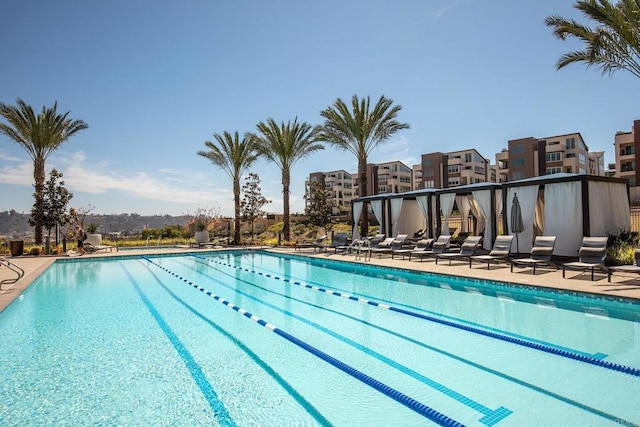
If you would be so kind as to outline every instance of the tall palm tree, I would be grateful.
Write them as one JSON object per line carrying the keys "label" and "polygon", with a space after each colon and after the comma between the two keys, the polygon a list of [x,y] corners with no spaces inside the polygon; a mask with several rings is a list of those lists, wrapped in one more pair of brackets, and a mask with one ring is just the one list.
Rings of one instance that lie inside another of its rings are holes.
{"label": "tall palm tree", "polygon": [[306,122],[298,123],[296,117],[293,122],[283,122],[279,125],[270,117],[266,122],[261,122],[257,124],[258,134],[255,135],[259,142],[258,149],[261,155],[278,166],[281,171],[281,178],[283,189],[283,232],[285,241],[290,240],[290,217],[289,206],[290,176],[291,170],[296,162],[314,152],[324,149],[323,145],[317,143],[314,128]]}
{"label": "tall palm tree", "polygon": [[256,140],[251,134],[246,133],[241,141],[237,131],[232,135],[226,131],[221,135],[216,133],[213,135],[218,145],[210,141],[206,141],[205,146],[211,151],[199,151],[197,154],[208,159],[215,165],[226,172],[233,182],[234,205],[234,244],[237,245],[240,241],[240,180],[243,172],[249,168],[258,157],[256,149]]}
{"label": "tall palm tree", "polygon": [[[25,149],[34,162],[35,199],[34,210],[42,213],[44,196],[45,170],[45,163],[48,156],[58,148],[69,138],[78,132],[88,128],[87,124],[81,120],[73,120],[68,118],[69,112],[62,114],[57,114],[57,100],[51,108],[42,107],[41,113],[36,114],[30,105],[26,104],[23,100],[17,99],[17,107],[0,103],[0,114],[8,123],[0,123],[0,133],[5,135]],[[34,218],[36,222],[35,229],[35,244],[41,244],[43,235],[43,225],[40,218]]]}
{"label": "tall palm tree", "polygon": [[[353,153],[356,157],[358,162],[358,185],[360,197],[367,196],[367,159],[372,150],[399,131],[410,127],[409,123],[402,123],[397,120],[398,112],[403,108],[399,105],[393,106],[393,101],[382,95],[374,107],[370,110],[370,100],[369,96],[359,101],[357,94],[352,96],[351,108],[340,98],[320,113],[326,121],[318,127],[318,140],[326,142],[339,149]],[[362,212],[361,223],[361,235],[366,236],[368,232],[368,215],[366,205]]]}
{"label": "tall palm tree", "polygon": [[580,62],[586,63],[587,67],[594,66],[600,69],[603,74],[610,74],[618,70],[625,70],[640,78],[640,0],[621,0],[614,4],[607,0],[580,0],[575,3],[573,7],[581,12],[587,19],[596,24],[593,28],[579,23],[574,20],[568,20],[558,16],[550,16],[545,19],[545,24],[553,29],[554,35],[562,41],[573,36],[584,43],[584,49],[567,53],[560,57],[556,65],[558,70],[570,64]]}

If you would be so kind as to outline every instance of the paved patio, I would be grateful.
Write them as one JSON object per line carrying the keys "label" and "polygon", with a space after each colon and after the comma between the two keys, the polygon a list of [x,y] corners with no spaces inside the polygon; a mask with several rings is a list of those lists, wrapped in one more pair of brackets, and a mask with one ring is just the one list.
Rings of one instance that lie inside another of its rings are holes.
{"label": "paved patio", "polygon": [[[313,248],[297,250],[293,248],[268,248],[269,251],[350,262],[361,262],[366,264],[451,275],[533,286],[582,292],[635,299],[640,300],[640,275],[628,275],[614,274],[609,284],[605,273],[596,273],[594,282],[590,280],[590,273],[582,273],[575,271],[567,271],[566,278],[562,278],[562,270],[537,268],[535,276],[530,268],[516,268],[512,274],[508,265],[493,266],[488,271],[485,264],[475,264],[470,269],[467,262],[453,261],[451,267],[446,260],[436,265],[434,260],[426,259],[422,260],[394,259],[387,255],[380,258],[375,254],[371,260],[359,261],[352,255],[337,254],[331,249],[326,252],[316,252]],[[2,285],[0,291],[0,312],[21,294],[24,289],[58,258],[46,256],[22,256],[6,258],[26,271],[25,276],[16,283]],[[194,252],[193,248],[170,248],[131,250],[109,253],[86,254],[85,258],[162,253],[183,253]],[[0,280],[11,278],[16,276],[5,267],[0,267]]]}

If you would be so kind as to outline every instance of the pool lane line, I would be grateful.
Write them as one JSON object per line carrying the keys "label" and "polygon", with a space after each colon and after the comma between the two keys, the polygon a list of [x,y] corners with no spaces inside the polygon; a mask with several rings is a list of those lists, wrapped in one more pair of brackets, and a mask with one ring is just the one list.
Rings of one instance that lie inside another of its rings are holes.
{"label": "pool lane line", "polygon": [[[255,284],[245,280],[233,276],[225,272],[221,272],[228,277],[265,291],[294,301],[300,304],[306,305],[332,313],[366,325],[407,341],[415,345],[451,358],[457,361],[509,381],[538,393],[542,394],[566,404],[619,424],[634,427],[639,427],[636,423],[624,420],[619,417],[608,413],[580,402],[520,379],[449,352],[426,344],[422,342],[394,331],[363,320],[339,311],[320,306]],[[479,420],[487,425],[495,425],[500,419],[486,416]],[[194,269],[195,272],[204,276],[216,282],[221,283],[218,279],[212,277],[200,271]],[[495,413],[506,416],[509,415],[502,411]],[[192,268],[188,264],[180,263],[181,265]],[[246,295],[250,298],[256,300],[256,298],[249,295]],[[231,289],[228,285],[222,285]],[[171,261],[178,262],[176,259]]]}
{"label": "pool lane line", "polygon": [[173,272],[161,265],[146,257],[142,258],[164,271],[212,298],[262,326],[317,357],[394,400],[417,413],[437,423],[442,426],[462,427],[462,424],[418,401],[389,386],[312,346],[272,324],[256,316],[236,305],[179,275]]}
{"label": "pool lane line", "polygon": [[[441,349],[429,345],[415,339],[342,312],[315,304],[257,285],[246,280],[237,278],[225,272],[222,272],[228,277],[259,289],[294,301],[300,304],[306,305],[332,313],[363,324],[407,341],[413,344],[452,359],[519,385],[576,408],[619,424],[634,427],[639,427],[636,423],[622,419],[618,416],[610,414],[549,390],[507,374],[488,367],[481,364]],[[492,418],[487,416],[480,419],[485,425],[494,425],[501,420],[496,417]],[[221,281],[198,270],[194,270],[195,272],[222,284]],[[234,289],[224,283],[223,286],[243,294],[256,301],[256,299],[251,296]],[[495,415],[504,415],[503,418],[507,416],[504,412],[500,411]],[[183,266],[193,268],[184,263],[179,263]]]}
{"label": "pool lane line", "polygon": [[[599,352],[595,353],[591,353],[560,345],[550,342],[533,338],[492,327],[441,313],[435,312],[399,302],[397,302],[396,306],[414,310],[454,321],[460,323],[477,327],[483,330],[492,331],[502,335],[520,339],[558,349],[564,350],[568,352],[582,355],[596,359],[603,360],[609,355]],[[212,258],[203,258],[215,263],[249,271],[244,267],[237,265],[241,258],[235,258],[236,265],[223,262],[213,261]],[[278,273],[272,269],[262,268],[263,271],[277,275]],[[408,282],[403,283],[423,287],[429,285]],[[386,299],[381,299],[377,301],[386,304],[395,303]],[[309,281],[307,284],[315,285],[319,287],[323,285],[316,282]],[[365,294],[359,293],[359,297],[364,298],[371,298]],[[334,287],[328,287],[335,292],[341,290]],[[290,277],[288,281],[294,281],[294,278]],[[363,276],[366,277],[374,277],[372,276]]]}
{"label": "pool lane line", "polygon": [[194,257],[248,272],[305,288],[335,296],[374,306],[386,310],[392,311],[428,321],[474,333],[540,351],[600,367],[633,376],[640,377],[640,369],[627,366],[607,361],[577,353],[509,336],[467,325],[455,323],[451,321],[422,314],[363,298],[350,295],[346,293],[323,288],[314,285],[310,285],[297,281],[292,281],[289,279],[248,269],[193,255]]}
{"label": "pool lane line", "polygon": [[119,263],[135,289],[144,304],[163,332],[175,349],[185,365],[185,366],[211,408],[217,420],[224,426],[236,426],[236,424],[222,402],[218,397],[213,387],[200,367],[186,347],[183,344],[141,289],[136,280],[123,263]]}
{"label": "pool lane line", "polygon": [[223,328],[201,313],[177,295],[166,285],[162,281],[153,270],[149,269],[149,263],[143,264],[141,259],[140,263],[147,268],[147,270],[161,287],[175,300],[187,310],[211,327],[216,331],[229,340],[248,356],[252,361],[266,372],[277,383],[288,393],[292,396],[295,401],[321,426],[330,426],[331,424],[326,418],[316,407],[303,396],[277,372],[241,341]]}
{"label": "pool lane line", "polygon": [[[228,285],[214,277],[199,271],[189,265],[182,263],[177,260],[172,261],[192,270],[208,279],[249,299],[288,316],[312,327],[370,356],[410,377],[474,410],[484,416],[479,421],[488,426],[492,426],[513,413],[510,409],[503,407],[492,409],[406,366],[343,335],[329,329],[319,324],[261,299],[255,296]],[[288,298],[291,298],[241,279],[235,278],[227,273],[221,273],[232,279],[260,289],[265,292]],[[313,306],[320,309],[324,308],[300,301],[299,303]],[[196,262],[207,265],[204,261],[196,259]],[[336,312],[338,315],[350,317],[344,314]]]}
{"label": "pool lane line", "polygon": [[[622,425],[638,427],[635,423],[621,419],[621,418],[554,392],[478,363],[438,348],[429,345],[391,330],[335,310],[320,306],[258,285],[243,279],[238,278],[221,270],[217,270],[228,277],[259,289],[293,301],[332,313],[361,323],[389,334],[423,348],[430,350],[501,378],[549,397],[576,408]],[[494,425],[511,414],[508,409],[502,407],[492,413],[486,413],[479,421],[488,426]],[[172,261],[186,267],[190,268],[195,272],[208,278],[235,292],[241,293],[249,298],[269,306],[271,305],[223,283],[219,280],[173,258]],[[204,263],[205,259],[194,257],[198,263]],[[456,398],[442,389],[443,393],[452,398]],[[462,400],[458,402],[465,404]],[[478,410],[477,406],[472,408]]]}

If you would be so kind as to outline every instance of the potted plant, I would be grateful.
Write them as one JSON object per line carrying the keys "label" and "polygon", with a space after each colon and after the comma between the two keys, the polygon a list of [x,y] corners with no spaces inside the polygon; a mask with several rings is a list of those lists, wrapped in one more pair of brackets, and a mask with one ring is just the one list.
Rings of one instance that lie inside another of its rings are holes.
{"label": "potted plant", "polygon": [[86,240],[91,244],[95,246],[98,245],[102,245],[102,235],[99,233],[97,233],[98,228],[97,224],[93,223],[89,223],[91,224],[88,224],[86,230],[87,238]]}
{"label": "potted plant", "polygon": [[187,215],[188,221],[187,228],[194,230],[195,243],[205,243],[209,241],[209,233],[219,222],[220,215],[217,209],[198,208],[193,215]]}

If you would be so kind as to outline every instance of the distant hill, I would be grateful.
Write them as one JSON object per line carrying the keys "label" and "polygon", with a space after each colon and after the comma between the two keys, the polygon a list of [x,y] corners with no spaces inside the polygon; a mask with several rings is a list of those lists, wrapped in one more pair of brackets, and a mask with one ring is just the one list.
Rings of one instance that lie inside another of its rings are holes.
{"label": "distant hill", "polygon": [[[157,215],[149,216],[144,216],[133,213],[131,214],[103,215],[87,215],[85,219],[85,227],[91,223],[95,223],[98,227],[98,231],[102,233],[114,233],[118,232],[127,235],[140,233],[144,228],[162,228],[166,225],[186,225],[186,220],[184,216]],[[0,212],[0,236],[9,239],[17,238],[22,239],[33,239],[33,227],[29,226],[28,222],[29,214],[23,214],[12,210],[8,211]]]}

